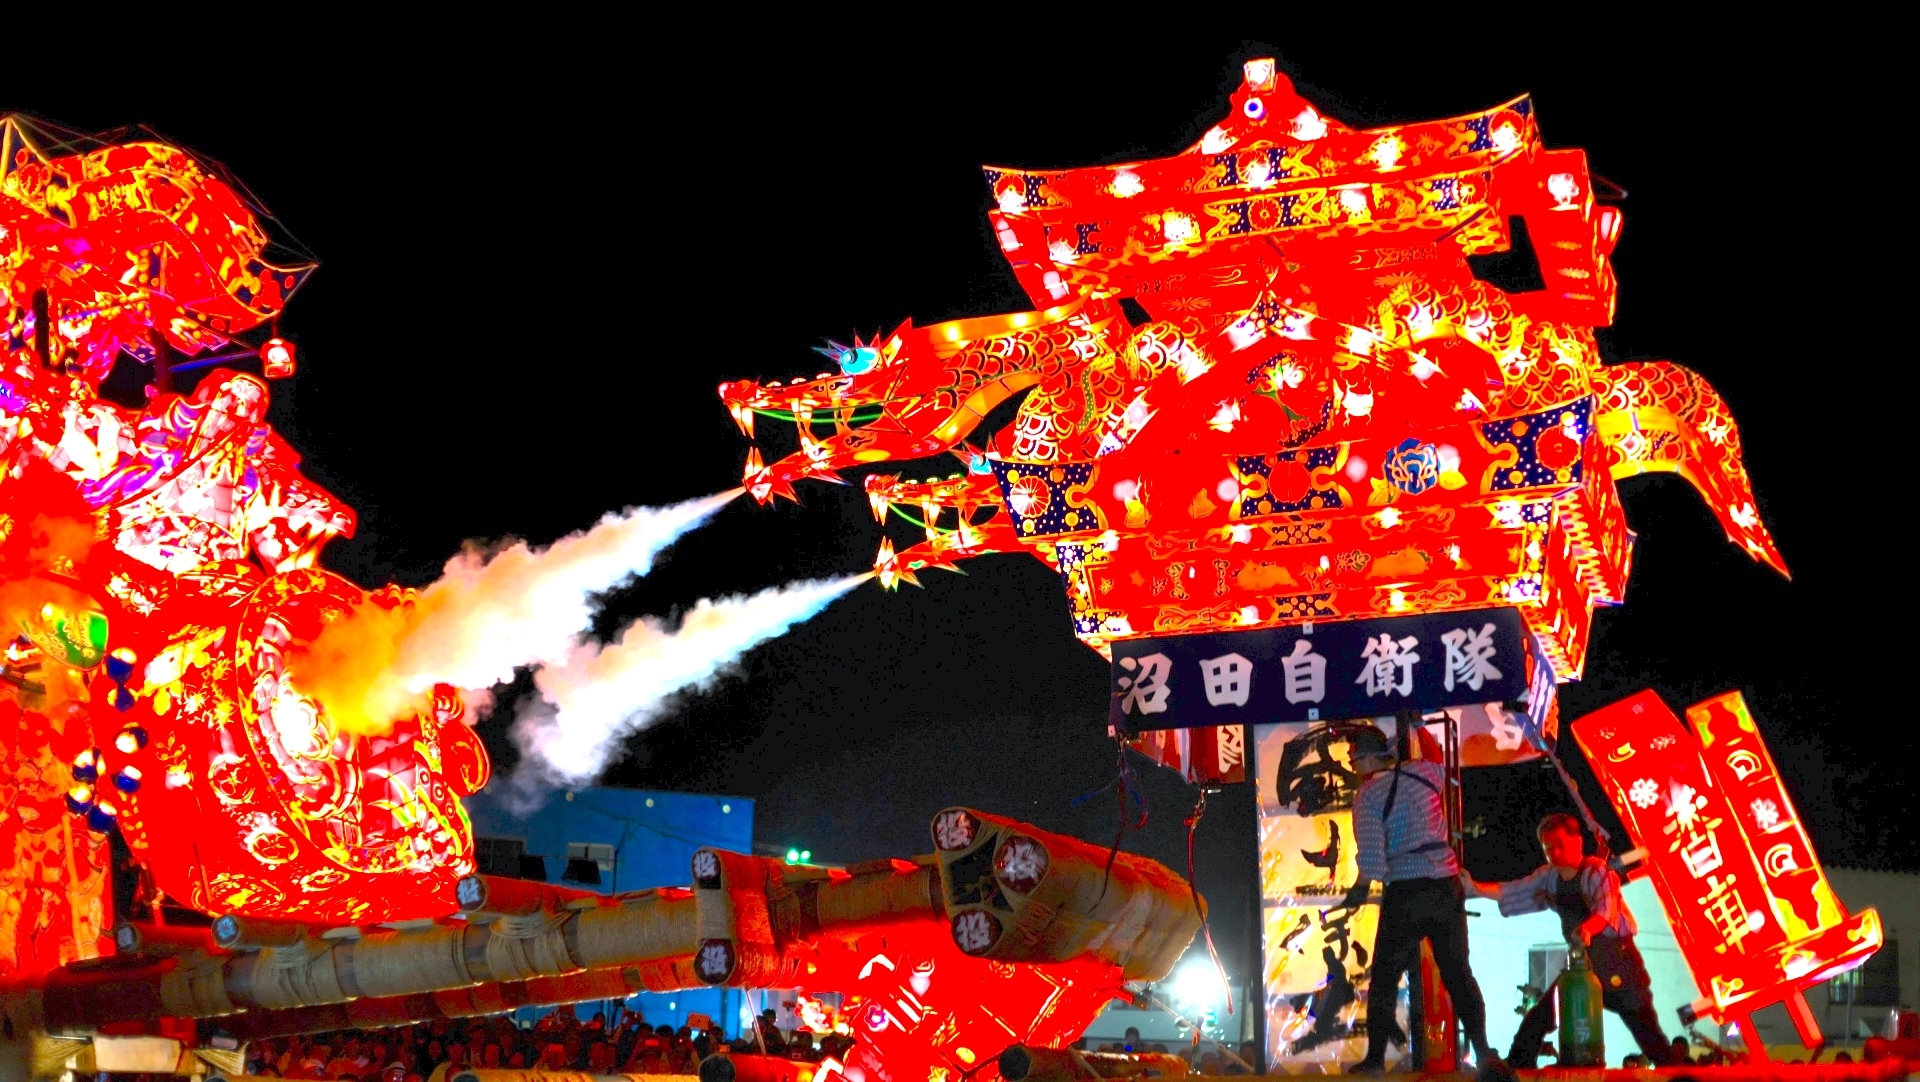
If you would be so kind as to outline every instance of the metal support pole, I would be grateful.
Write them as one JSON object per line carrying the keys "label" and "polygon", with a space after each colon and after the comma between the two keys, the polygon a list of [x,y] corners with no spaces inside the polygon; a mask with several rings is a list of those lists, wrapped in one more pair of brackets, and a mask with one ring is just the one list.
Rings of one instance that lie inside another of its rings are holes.
{"label": "metal support pole", "polygon": [[1446,776],[1446,811],[1449,839],[1457,857],[1464,869],[1464,810],[1459,741],[1459,725],[1457,715],[1444,712],[1444,765]]}
{"label": "metal support pole", "polygon": [[1765,1046],[1749,1014],[1744,1013],[1739,1015],[1729,1014],[1727,1019],[1737,1024],[1750,1062],[1756,1064],[1770,1062]]}
{"label": "metal support pole", "polygon": [[1265,971],[1264,938],[1266,921],[1264,892],[1259,837],[1260,797],[1258,760],[1254,726],[1248,725],[1244,734],[1244,754],[1248,779],[1252,783],[1255,802],[1255,831],[1252,891],[1250,952],[1252,959],[1243,1007],[1251,1014],[1255,1050],[1250,1068],[1255,1075],[1264,1075],[1268,1068],[1268,1056],[1266,1044],[1267,998],[1264,985]]}
{"label": "metal support pole", "polygon": [[[1444,723],[1443,731],[1444,745],[1443,753],[1446,784],[1445,807],[1449,840],[1461,869],[1465,869],[1464,848],[1464,811],[1459,742],[1459,726],[1457,714],[1443,711]],[[1457,1066],[1464,1059],[1465,1029],[1457,1024],[1457,1014],[1449,1009],[1447,1021],[1452,1025],[1441,1028],[1443,1033],[1450,1027],[1453,1037],[1453,1065]],[[1446,998],[1442,988],[1437,999]]]}

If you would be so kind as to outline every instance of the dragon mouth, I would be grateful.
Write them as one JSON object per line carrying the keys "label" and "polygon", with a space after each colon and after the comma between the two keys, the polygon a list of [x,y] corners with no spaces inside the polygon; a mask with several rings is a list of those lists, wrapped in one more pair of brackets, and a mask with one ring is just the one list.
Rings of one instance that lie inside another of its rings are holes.
{"label": "dragon mouth", "polygon": [[808,478],[839,482],[837,469],[859,459],[858,448],[872,439],[859,431],[882,416],[888,400],[883,387],[853,374],[821,375],[811,380],[797,379],[787,384],[743,381],[720,384],[719,395],[737,426],[750,439],[755,437],[757,417],[793,424],[800,448],[768,465],[757,447],[749,449],[742,475],[742,485],[762,504],[778,496],[794,497],[793,482]]}
{"label": "dragon mouth", "polygon": [[878,416],[886,400],[882,387],[866,389],[858,376],[822,374],[810,380],[796,379],[789,384],[742,381],[719,384],[719,395],[744,435],[753,438],[755,415],[767,416],[800,424],[830,421],[838,428],[869,421]]}

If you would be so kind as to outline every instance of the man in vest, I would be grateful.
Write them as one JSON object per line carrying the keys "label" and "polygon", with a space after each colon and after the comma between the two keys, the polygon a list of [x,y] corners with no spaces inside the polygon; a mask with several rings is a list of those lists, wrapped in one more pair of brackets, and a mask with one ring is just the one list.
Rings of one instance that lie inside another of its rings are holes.
{"label": "man in vest", "polygon": [[[1368,1052],[1352,1073],[1381,1073],[1388,1041],[1396,1028],[1394,1017],[1400,974],[1419,971],[1420,941],[1428,941],[1463,1033],[1468,1037],[1483,1077],[1510,1073],[1487,1041],[1484,1000],[1469,967],[1466,916],[1459,864],[1446,828],[1445,769],[1431,760],[1397,760],[1377,728],[1356,731],[1349,750],[1355,771],[1365,778],[1354,797],[1353,820],[1359,879],[1342,904],[1349,906],[1364,904],[1373,880],[1385,884],[1370,974],[1367,1009]],[[1403,729],[1416,721],[1401,719]]]}
{"label": "man in vest", "polygon": [[[1619,877],[1598,857],[1585,854],[1580,821],[1568,813],[1554,813],[1544,818],[1535,830],[1547,862],[1525,878],[1501,883],[1481,883],[1462,877],[1471,895],[1498,901],[1502,917],[1547,911],[1558,914],[1566,941],[1581,944],[1601,985],[1604,1006],[1620,1015],[1648,1060],[1657,1067],[1673,1062],[1673,1048],[1662,1032],[1654,1006],[1648,973],[1633,940],[1637,927],[1622,895]],[[1509,1051],[1509,1061],[1518,1069],[1534,1068],[1545,1033],[1556,1025],[1553,993],[1549,991],[1524,1017]]]}

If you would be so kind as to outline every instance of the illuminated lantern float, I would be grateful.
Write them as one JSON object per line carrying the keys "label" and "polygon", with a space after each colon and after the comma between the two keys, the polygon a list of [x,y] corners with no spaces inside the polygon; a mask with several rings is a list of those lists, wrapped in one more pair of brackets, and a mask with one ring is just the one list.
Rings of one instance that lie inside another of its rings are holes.
{"label": "illuminated lantern float", "polygon": [[[968,465],[960,477],[920,483],[877,474],[864,481],[878,516],[894,508],[925,524],[927,540],[899,552],[883,547],[876,569],[889,585],[988,551],[1028,550],[1062,572],[1078,636],[1098,650],[1137,637],[1500,606],[1516,607],[1561,681],[1580,675],[1593,606],[1621,601],[1631,547],[1614,480],[1646,471],[1678,471],[1702,491],[1735,544],[1784,573],[1784,564],[1755,510],[1731,414],[1699,376],[1664,361],[1603,366],[1591,329],[1611,321],[1615,289],[1608,257],[1623,224],[1618,209],[1597,203],[1583,151],[1544,149],[1528,98],[1472,116],[1372,131],[1350,131],[1297,96],[1270,60],[1251,61],[1228,118],[1175,158],[1043,173],[989,168],[995,235],[1037,310],[900,329],[875,341],[830,347],[841,373],[783,384],[723,383],[719,394],[749,436],[757,413],[796,420],[802,447],[770,465],[751,450],[743,483],[763,502],[851,466],[953,453]],[[1507,251],[1524,228],[1546,287],[1512,294],[1475,277],[1473,259]],[[997,433],[973,432],[992,407],[1031,388],[1012,425]]]}
{"label": "illuminated lantern float", "polygon": [[[848,991],[859,1043],[838,1070],[850,1081],[993,1079],[996,1057],[1013,1043],[1059,1050],[1132,981],[1164,978],[1201,925],[1205,906],[1185,881],[1158,864],[959,807],[936,818],[933,855],[830,870],[702,849],[692,863],[693,886],[608,897],[474,875],[473,841],[460,798],[485,785],[489,764],[455,689],[436,686],[376,735],[353,732],[301,676],[320,630],[353,610],[414,605],[412,593],[389,587],[369,593],[312,565],[326,541],[353,532],[354,512],[298,473],[299,457],[265,423],[269,379],[293,374],[295,349],[276,335],[254,344],[311,267],[272,265],[257,215],[211,167],[167,144],[140,142],[48,157],[40,128],[5,117],[0,195],[0,347],[0,612],[10,633],[0,694],[0,749],[7,770],[0,838],[13,863],[0,867],[0,1076],[36,1031],[211,1017],[242,1037],[383,1024],[710,985]],[[155,365],[155,383],[141,411],[103,401],[99,389],[122,352]],[[108,835],[117,830],[146,874],[132,912],[114,913],[107,885]],[[215,367],[185,396],[166,391],[169,366],[216,361],[258,356],[262,375]],[[159,927],[139,911],[168,899],[216,917],[210,930]],[[70,966],[118,949],[113,965]]]}
{"label": "illuminated lantern float", "polygon": [[[1203,784],[1241,780],[1251,743],[1275,747],[1333,720],[1448,708],[1456,747],[1469,714],[1501,755],[1533,754],[1557,728],[1554,686],[1582,675],[1594,607],[1623,601],[1633,545],[1615,482],[1642,472],[1679,472],[1701,493],[1735,545],[1784,575],[1787,569],[1756,509],[1732,413],[1702,377],[1669,362],[1602,363],[1592,330],[1612,321],[1616,288],[1609,257],[1624,225],[1576,149],[1546,149],[1529,98],[1464,117],[1358,132],[1320,113],[1265,59],[1248,62],[1227,116],[1186,151],[1165,159],[1044,172],[989,167],[992,230],[1034,310],[916,327],[824,348],[840,371],[786,383],[724,382],[719,396],[748,437],[760,416],[795,422],[800,449],[774,461],[750,449],[742,481],[760,502],[793,496],[801,479],[840,481],[844,469],[952,454],[965,468],[928,481],[872,472],[862,482],[878,519],[895,514],[925,530],[924,539],[899,550],[883,539],[874,569],[889,588],[981,553],[1028,551],[1060,572],[1077,636],[1113,661],[1113,720],[1147,733],[1149,752]],[[1269,803],[1305,805],[1262,779],[1263,879],[1274,904],[1299,906],[1315,937],[1370,935],[1308,911],[1342,892],[1339,822],[1320,823],[1310,845],[1269,843]],[[1295,898],[1282,850],[1319,853],[1317,895]],[[1810,941],[1795,970],[1824,970],[1858,954],[1830,935]],[[1285,945],[1308,930],[1267,913],[1269,997]],[[977,429],[994,408],[1025,391],[1012,423],[998,432]],[[1504,288],[1487,280],[1530,255],[1536,280]],[[1289,1038],[1270,1002],[1269,1053],[1287,1053]]]}
{"label": "illuminated lantern float", "polygon": [[[471,834],[458,798],[485,784],[489,764],[456,695],[436,694],[383,738],[342,732],[288,670],[288,652],[367,597],[358,587],[312,566],[323,543],[354,530],[353,511],[298,472],[299,457],[265,422],[269,386],[259,375],[216,367],[187,395],[166,393],[168,367],[200,354],[233,364],[258,355],[267,377],[292,374],[293,345],[277,337],[256,345],[243,336],[271,324],[312,265],[275,265],[257,213],[214,168],[173,146],[141,141],[53,157],[44,132],[11,116],[0,123],[0,361],[0,604],[9,646],[0,704],[0,754],[7,756],[15,813],[0,820],[0,840],[14,865],[0,870],[13,905],[0,907],[0,979],[98,954],[107,914],[105,832],[117,826],[161,893],[200,911],[350,923],[445,913],[458,878],[473,871]],[[155,366],[155,385],[143,410],[117,406],[97,393],[122,353]],[[52,883],[37,874],[40,864],[73,869]],[[370,601],[406,605],[406,596],[389,588]]]}

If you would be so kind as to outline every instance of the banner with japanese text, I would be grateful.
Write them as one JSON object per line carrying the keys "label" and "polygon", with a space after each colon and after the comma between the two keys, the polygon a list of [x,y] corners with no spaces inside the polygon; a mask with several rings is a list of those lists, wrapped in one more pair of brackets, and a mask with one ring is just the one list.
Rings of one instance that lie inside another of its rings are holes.
{"label": "banner with japanese text", "polygon": [[1112,644],[1111,691],[1119,721],[1133,729],[1165,729],[1390,715],[1404,709],[1435,710],[1447,706],[1529,700],[1529,640],[1517,609],[1502,608],[1292,626],[1283,628],[1122,640]]}
{"label": "banner with japanese text", "polygon": [[1318,1069],[1332,1071],[1364,1054],[1368,975],[1379,907],[1344,908],[1336,905],[1358,878],[1351,810],[1360,779],[1351,762],[1350,737],[1365,722],[1276,724],[1256,726],[1252,767],[1257,773],[1266,1054],[1276,1073]]}
{"label": "banner with japanese text", "polygon": [[1697,985],[1709,991],[1714,1014],[1742,1013],[1781,1000],[1839,971],[1862,964],[1882,942],[1878,915],[1871,909],[1850,917],[1829,886],[1768,751],[1739,693],[1727,693],[1688,709],[1692,734],[1652,691],[1644,691],[1576,721],[1570,729],[1635,841],[1646,850],[1651,878]]}

